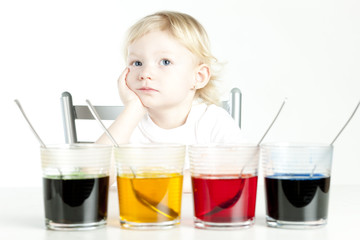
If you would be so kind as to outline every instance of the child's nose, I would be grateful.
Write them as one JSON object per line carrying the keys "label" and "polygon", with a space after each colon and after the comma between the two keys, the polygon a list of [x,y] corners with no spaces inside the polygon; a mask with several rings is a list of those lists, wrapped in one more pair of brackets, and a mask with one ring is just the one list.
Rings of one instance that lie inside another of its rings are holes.
{"label": "child's nose", "polygon": [[151,77],[146,75],[141,75],[140,78],[140,80],[144,80],[147,79],[151,80]]}
{"label": "child's nose", "polygon": [[148,79],[150,80],[152,79],[151,74],[151,72],[149,68],[150,68],[148,65],[147,67],[143,67],[142,71],[140,72],[139,79],[142,80]]}

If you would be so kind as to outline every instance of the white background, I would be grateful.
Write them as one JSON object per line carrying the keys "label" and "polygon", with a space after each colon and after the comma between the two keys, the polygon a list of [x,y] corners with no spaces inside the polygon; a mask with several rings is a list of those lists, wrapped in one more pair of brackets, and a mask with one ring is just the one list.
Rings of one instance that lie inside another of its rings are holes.
{"label": "white background", "polygon": [[[277,0],[270,1],[266,0],[198,0],[164,1],[160,0],[116,1],[64,0],[60,1],[38,0],[0,1],[0,100],[1,105],[0,140],[0,187],[41,186],[41,177],[39,145],[26,124],[14,102],[15,97],[19,99],[33,124],[46,144],[64,142],[60,103],[61,92],[68,91],[72,93],[75,104],[84,104],[87,98],[97,105],[121,105],[117,91],[116,80],[123,69],[122,48],[124,33],[134,22],[144,16],[160,10],[176,10],[190,14],[200,21],[208,31],[214,55],[225,64],[221,87],[225,99],[231,87],[239,87],[243,93],[243,110],[242,127],[244,136],[253,141],[258,141],[268,126],[286,96],[288,101],[284,110],[265,141],[285,141],[330,143],[352,112],[360,98],[360,0],[305,0],[299,1]],[[360,184],[358,174],[360,167],[360,115],[359,111],[335,144],[332,178],[332,184]],[[97,136],[101,131],[96,124],[92,127]]]}

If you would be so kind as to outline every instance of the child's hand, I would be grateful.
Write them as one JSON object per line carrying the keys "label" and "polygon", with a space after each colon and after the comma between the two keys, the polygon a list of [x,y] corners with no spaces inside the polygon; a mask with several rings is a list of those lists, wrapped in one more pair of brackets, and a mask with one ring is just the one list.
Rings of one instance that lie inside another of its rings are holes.
{"label": "child's hand", "polygon": [[122,101],[125,106],[131,105],[134,104],[141,107],[141,108],[145,108],[144,107],[141,101],[137,95],[129,88],[126,82],[126,80],[127,76],[130,71],[129,67],[128,69],[127,67],[120,76],[118,80],[118,84],[119,94]]}
{"label": "child's hand", "polygon": [[[124,110],[122,112],[115,120],[108,129],[118,144],[123,144],[128,143],[134,130],[143,117],[147,112],[141,101],[137,95],[127,86],[126,79],[130,70],[127,67],[120,76],[118,80],[118,87],[120,96],[122,101],[125,106]],[[102,144],[113,144],[109,139],[105,132],[95,143]]]}

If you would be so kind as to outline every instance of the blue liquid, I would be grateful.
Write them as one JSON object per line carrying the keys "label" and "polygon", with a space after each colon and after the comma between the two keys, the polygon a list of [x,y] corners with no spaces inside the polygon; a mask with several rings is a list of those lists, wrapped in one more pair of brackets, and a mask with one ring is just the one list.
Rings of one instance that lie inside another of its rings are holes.
{"label": "blue liquid", "polygon": [[290,221],[316,221],[322,219],[327,219],[330,182],[330,178],[320,174],[315,174],[311,176],[310,174],[275,174],[275,175],[265,177],[265,185],[267,205],[267,215],[275,220]]}

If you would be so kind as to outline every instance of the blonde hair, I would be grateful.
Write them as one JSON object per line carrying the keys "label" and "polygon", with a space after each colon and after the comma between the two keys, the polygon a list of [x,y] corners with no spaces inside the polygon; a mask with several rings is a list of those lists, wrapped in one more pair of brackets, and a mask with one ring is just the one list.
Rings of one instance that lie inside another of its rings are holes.
{"label": "blonde hair", "polygon": [[199,98],[208,104],[219,104],[219,93],[216,86],[217,75],[215,73],[214,66],[217,62],[217,60],[212,54],[210,50],[210,45],[207,33],[202,25],[190,15],[178,12],[168,11],[162,11],[147,16],[141,19],[132,26],[128,31],[127,37],[125,41],[125,59],[127,59],[128,53],[128,47],[135,41],[151,31],[157,30],[164,31],[168,31],[174,38],[178,40],[196,56],[199,60],[199,64],[205,64],[209,67],[211,76],[207,85],[203,88],[196,90],[195,98]]}

